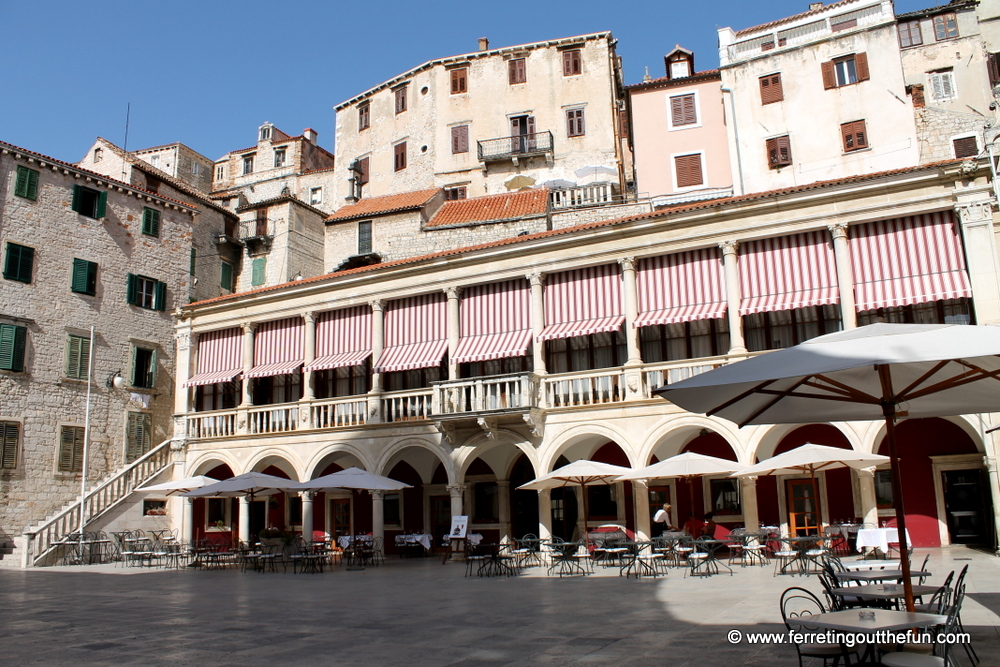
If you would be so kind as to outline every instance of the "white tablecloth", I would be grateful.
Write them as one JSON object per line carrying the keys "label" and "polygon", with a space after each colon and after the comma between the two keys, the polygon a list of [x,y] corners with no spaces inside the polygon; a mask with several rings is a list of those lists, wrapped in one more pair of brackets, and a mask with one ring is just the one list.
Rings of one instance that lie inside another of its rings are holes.
{"label": "white tablecloth", "polygon": [[348,535],[346,536],[340,536],[337,541],[339,546],[342,548],[346,548],[350,546],[355,539],[365,542],[372,542],[372,536],[368,535],[364,535],[352,536]]}
{"label": "white tablecloth", "polygon": [[[878,528],[876,529],[859,529],[857,533],[856,544],[856,548],[860,551],[863,547],[872,548],[878,548],[885,554],[888,550],[888,544],[899,542],[898,532],[897,528]],[[912,546],[912,543],[907,530],[907,546]]]}
{"label": "white tablecloth", "polygon": [[415,544],[419,544],[427,549],[431,549],[432,543],[432,535],[428,534],[407,534],[405,535],[397,535],[395,539],[396,545]]}

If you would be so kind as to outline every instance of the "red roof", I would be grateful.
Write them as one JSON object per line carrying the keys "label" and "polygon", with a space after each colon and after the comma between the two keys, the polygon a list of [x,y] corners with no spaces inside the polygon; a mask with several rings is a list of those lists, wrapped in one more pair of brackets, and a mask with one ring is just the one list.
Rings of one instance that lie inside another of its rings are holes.
{"label": "red roof", "polygon": [[747,28],[737,31],[735,35],[740,36],[749,33],[771,28],[813,15],[815,15],[830,9],[857,2],[857,0],[841,0],[840,2],[836,2],[805,12],[770,22]]}
{"label": "red roof", "polygon": [[900,169],[854,176],[787,188],[733,197],[707,200],[622,218],[594,222],[521,236],[414,257],[354,268],[286,283],[213,298],[193,303],[188,306],[199,306],[260,293],[276,291],[288,286],[314,283],[337,277],[372,271],[491,248],[520,243],[641,220],[666,217],[696,210],[720,207],[730,204],[751,201],[823,188],[872,180],[884,177],[934,169],[942,166],[959,164],[965,160],[953,159]]}
{"label": "red roof", "polygon": [[718,69],[697,72],[689,77],[672,78],[665,76],[634,84],[627,85],[625,89],[632,90],[637,90],[649,87],[666,86],[675,85],[679,86],[687,84],[701,83],[705,81],[714,79],[721,80],[721,75]]}
{"label": "red roof", "polygon": [[353,204],[347,205],[339,209],[332,215],[324,220],[328,223],[349,220],[364,217],[398,212],[420,208],[439,192],[439,188],[430,189],[363,199]]}
{"label": "red roof", "polygon": [[469,199],[446,201],[426,226],[435,227],[481,222],[497,222],[527,217],[544,215],[547,211],[548,189],[542,188]]}

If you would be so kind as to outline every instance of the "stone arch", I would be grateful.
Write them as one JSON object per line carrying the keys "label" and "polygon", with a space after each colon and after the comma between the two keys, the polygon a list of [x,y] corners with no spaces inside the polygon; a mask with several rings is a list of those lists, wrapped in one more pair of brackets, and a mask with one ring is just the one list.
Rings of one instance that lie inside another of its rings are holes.
{"label": "stone arch", "polygon": [[294,481],[302,481],[301,465],[297,458],[285,450],[269,448],[254,454],[248,462],[243,472],[261,471],[270,466],[274,466],[286,473]]}
{"label": "stone arch", "polygon": [[586,458],[590,456],[601,446],[610,441],[618,445],[628,458],[630,467],[637,468],[636,448],[627,435],[620,430],[605,424],[590,424],[571,427],[562,433],[549,449],[548,453],[541,457],[540,466],[535,471],[540,475],[553,471],[557,459],[571,450],[575,453],[585,451],[588,453],[575,458]]}
{"label": "stone arch", "polygon": [[[671,452],[668,457],[683,452],[685,446],[705,428],[721,436],[729,445],[736,455],[738,461],[743,462],[745,447],[736,426],[730,422],[693,414],[685,414],[666,419],[651,430],[642,446],[639,456],[639,465],[643,466],[648,465],[656,451],[665,440],[679,434],[690,434],[678,448],[676,452]],[[657,457],[661,460],[665,457]]]}
{"label": "stone arch", "polygon": [[336,459],[343,457],[352,457],[357,460],[357,466],[369,471],[375,467],[367,451],[350,443],[335,443],[326,446],[314,453],[304,468],[308,476],[304,479],[313,479],[319,476],[324,468]]}
{"label": "stone arch", "polygon": [[199,475],[205,475],[211,470],[220,465],[227,465],[235,476],[239,473],[240,466],[226,450],[215,450],[199,454],[193,461],[189,461],[186,467],[187,471],[186,476],[191,477]]}
{"label": "stone arch", "polygon": [[[469,439],[466,443],[457,453],[455,464],[458,479],[464,479],[468,468],[474,460],[495,449],[506,445],[513,446],[527,457],[533,468],[537,471],[539,467],[538,455],[532,443],[516,432],[505,429],[497,429],[496,438],[492,439],[485,434],[479,434]],[[519,457],[515,455],[502,462],[503,466],[493,466],[498,479],[508,479],[511,470]]]}
{"label": "stone arch", "polygon": [[864,451],[864,441],[863,437],[852,424],[845,422],[813,422],[804,424],[779,424],[771,426],[763,427],[756,431],[747,446],[747,459],[740,462],[751,465],[773,456],[775,450],[785,437],[794,431],[802,427],[813,423],[829,425],[837,429],[848,441],[854,451]]}
{"label": "stone arch", "polygon": [[[392,466],[398,461],[403,460],[399,455],[406,449],[415,448],[428,451],[443,465],[448,475],[448,484],[455,484],[456,476],[454,462],[448,452],[437,442],[427,438],[407,437],[391,444],[384,450],[378,459],[373,471],[382,475],[387,475]],[[426,473],[421,475],[425,483],[429,484],[434,472],[434,465]]]}
{"label": "stone arch", "polygon": [[[985,443],[978,426],[973,420],[974,415],[962,415],[958,416],[936,417],[953,424],[962,430],[971,440],[979,453],[985,454]],[[876,454],[884,439],[886,430],[884,421],[871,422],[869,427],[864,434],[864,451]]]}

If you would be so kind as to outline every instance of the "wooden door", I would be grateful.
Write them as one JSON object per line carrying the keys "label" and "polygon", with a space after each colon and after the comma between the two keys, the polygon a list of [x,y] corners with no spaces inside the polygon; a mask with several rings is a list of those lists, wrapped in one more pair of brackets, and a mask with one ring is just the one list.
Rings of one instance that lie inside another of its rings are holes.
{"label": "wooden door", "polygon": [[786,499],[788,515],[789,534],[793,536],[805,536],[818,534],[820,526],[819,520],[820,516],[818,485],[818,480],[811,479],[792,479],[786,481]]}
{"label": "wooden door", "polygon": [[351,500],[347,498],[335,498],[329,500],[329,509],[328,513],[329,521],[329,532],[334,541],[340,536],[352,534],[351,523]]}
{"label": "wooden door", "polygon": [[433,549],[438,550],[443,542],[443,538],[449,533],[451,524],[451,500],[450,496],[443,496],[430,496],[429,500],[431,508],[431,533],[433,536]]}

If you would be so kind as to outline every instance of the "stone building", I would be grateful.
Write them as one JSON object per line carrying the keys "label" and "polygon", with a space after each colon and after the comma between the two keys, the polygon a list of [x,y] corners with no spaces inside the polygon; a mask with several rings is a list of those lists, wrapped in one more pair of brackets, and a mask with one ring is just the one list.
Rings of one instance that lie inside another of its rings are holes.
{"label": "stone building", "polygon": [[605,32],[495,49],[483,38],[477,52],[429,61],[336,105],[337,207],[355,200],[442,187],[449,199],[474,198],[532,186],[551,185],[555,202],[584,200],[593,203],[608,203],[634,191],[621,67],[612,34]]}
{"label": "stone building", "polygon": [[[60,514],[60,509],[79,497],[87,423],[88,373],[92,361],[87,478],[91,489],[128,466],[164,468],[170,458],[166,442],[172,435],[172,401],[176,373],[172,310],[187,304],[197,294],[190,271],[190,252],[198,208],[161,192],[155,192],[0,141],[0,241],[4,274],[0,283],[0,429],[0,543],[20,542],[22,531],[54,514],[75,522],[78,514]],[[157,527],[164,517],[145,519],[139,515],[136,526]]]}

